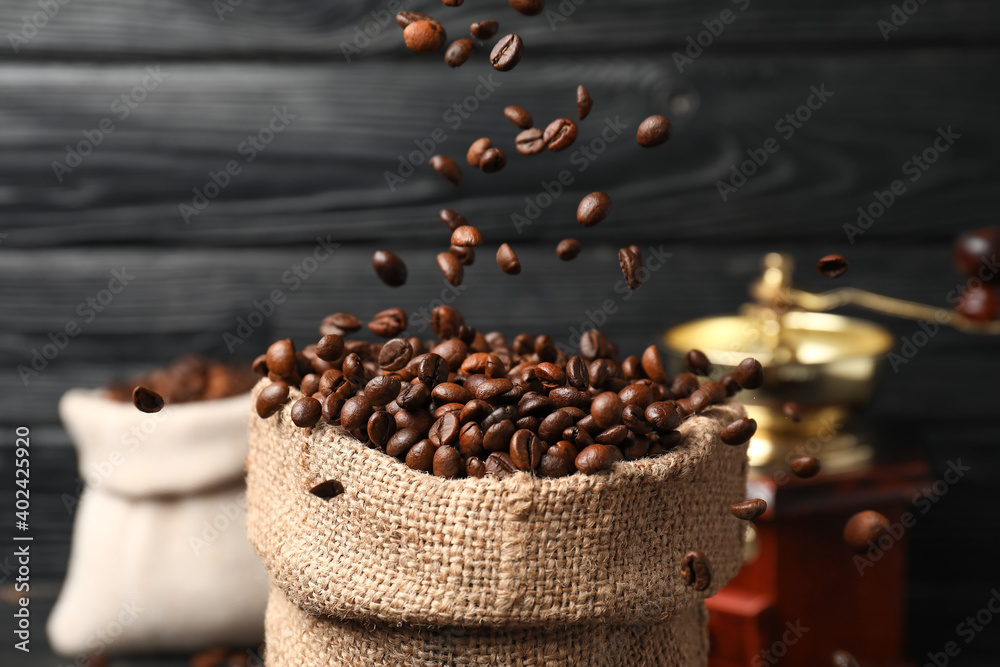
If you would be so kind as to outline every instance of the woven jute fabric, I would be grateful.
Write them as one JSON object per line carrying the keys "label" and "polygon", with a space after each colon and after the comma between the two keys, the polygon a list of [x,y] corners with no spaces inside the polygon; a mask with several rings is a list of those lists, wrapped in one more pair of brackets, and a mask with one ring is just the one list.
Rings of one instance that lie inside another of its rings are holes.
{"label": "woven jute fabric", "polygon": [[[300,395],[294,390],[284,410],[266,420],[251,415],[248,468],[248,534],[270,574],[272,583],[299,609],[316,615],[378,623],[501,628],[528,628],[601,624],[654,625],[668,620],[716,592],[741,567],[744,526],[728,508],[745,497],[746,447],[721,444],[717,433],[744,412],[737,404],[716,406],[680,425],[684,441],[670,452],[653,459],[617,463],[611,471],[548,480],[521,472],[503,481],[494,478],[447,480],[410,469],[403,463],[357,441],[337,426],[302,429],[290,422],[290,405]],[[715,573],[709,589],[698,592],[683,583],[681,560],[693,548],[705,553]],[[326,480],[338,480],[345,492],[331,499],[316,498],[308,489]],[[268,381],[263,379],[253,392],[254,398]]]}
{"label": "woven jute fabric", "polygon": [[554,625],[509,629],[413,626],[398,627],[381,623],[345,620],[310,615],[288,600],[279,588],[271,589],[266,619],[267,644],[265,658],[268,667],[365,667],[520,666],[543,667],[565,666],[580,667],[689,667],[707,664],[708,647],[707,612],[700,602],[680,612],[667,623],[648,625],[603,624],[592,626],[564,626]]}

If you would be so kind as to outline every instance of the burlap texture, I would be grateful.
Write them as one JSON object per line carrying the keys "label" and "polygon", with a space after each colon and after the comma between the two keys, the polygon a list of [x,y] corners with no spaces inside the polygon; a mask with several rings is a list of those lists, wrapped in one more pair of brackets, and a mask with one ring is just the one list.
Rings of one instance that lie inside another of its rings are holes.
{"label": "burlap texture", "polygon": [[[299,395],[294,389],[286,408],[267,420],[251,417],[248,465],[248,534],[270,574],[272,582],[297,607],[310,614],[380,623],[505,628],[615,624],[652,626],[671,619],[717,591],[741,566],[744,525],[729,512],[730,504],[745,499],[746,448],[722,445],[717,433],[744,412],[737,404],[717,406],[682,424],[683,444],[661,457],[618,464],[609,472],[545,480],[523,472],[503,481],[491,478],[448,480],[411,470],[403,463],[363,445],[337,427],[297,428],[289,418],[290,405]],[[683,584],[680,563],[691,548],[704,552],[715,570],[712,585],[701,593]],[[331,478],[340,481],[346,492],[326,501],[308,493],[313,485]],[[253,393],[254,398],[268,381],[262,380]]]}
{"label": "burlap texture", "polygon": [[708,652],[707,612],[700,602],[681,612],[667,623],[643,626],[612,624],[592,626],[540,626],[534,629],[512,629],[500,630],[485,628],[391,626],[372,622],[340,620],[309,615],[287,599],[279,588],[271,588],[266,619],[267,646],[265,656],[267,667],[416,667],[517,666],[546,667],[561,666],[584,667],[689,667],[706,664]]}

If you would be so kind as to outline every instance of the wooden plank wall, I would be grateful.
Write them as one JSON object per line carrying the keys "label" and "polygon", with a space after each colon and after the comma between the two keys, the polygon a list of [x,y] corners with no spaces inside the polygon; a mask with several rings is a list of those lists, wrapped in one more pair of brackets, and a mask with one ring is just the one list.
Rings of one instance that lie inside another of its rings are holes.
{"label": "wooden plank wall", "polygon": [[[403,8],[434,13],[455,38],[473,21],[493,17],[525,38],[525,59],[512,73],[493,73],[483,48],[460,70],[404,50],[396,24],[378,25],[387,0],[230,1],[221,17],[211,1],[68,0],[34,33],[24,22],[42,7],[36,0],[1,0],[0,62],[0,421],[4,433],[27,423],[46,446],[38,459],[37,525],[44,531],[36,575],[56,580],[65,568],[71,518],[58,497],[74,491],[74,457],[54,411],[59,394],[163,363],[185,351],[250,358],[279,334],[309,343],[320,317],[336,309],[367,315],[393,304],[417,314],[447,291],[433,258],[447,238],[435,211],[453,206],[483,230],[489,244],[511,241],[525,265],[520,277],[501,275],[484,247],[455,302],[479,329],[544,332],[565,341],[610,298],[618,308],[602,327],[627,349],[638,349],[678,322],[737,309],[766,251],[789,251],[800,264],[796,282],[813,290],[830,286],[810,269],[819,255],[843,251],[852,262],[843,283],[944,306],[959,280],[950,266],[949,245],[959,231],[996,222],[1000,5],[984,0],[927,2],[884,38],[894,3],[848,0],[838,3],[743,0],[733,2],[550,0],[548,16],[524,18],[500,2],[451,8],[420,0],[401,0]],[[917,658],[953,639],[955,624],[984,605],[995,579],[999,527],[992,482],[1000,472],[995,423],[999,341],[942,331],[897,373],[890,372],[867,416],[888,448],[921,448],[938,474],[959,457],[974,470],[912,530],[910,647]],[[539,123],[574,112],[574,90],[582,82],[596,101],[575,148],[593,146],[594,158],[571,152],[523,158],[513,152],[514,128],[501,117],[505,104],[525,105]],[[500,174],[466,173],[456,189],[422,165],[393,189],[385,181],[400,159],[440,133],[435,150],[460,158],[473,138],[490,135],[511,159]],[[664,266],[627,302],[617,291],[616,248],[628,242],[671,253]],[[83,330],[27,387],[16,369],[71,320]],[[246,343],[229,351],[222,336],[276,288],[288,297]],[[772,136],[781,147],[745,185],[722,200],[717,183]],[[905,180],[906,192],[852,244],[844,228],[895,179]],[[377,283],[369,267],[372,250],[393,248],[409,263],[410,281],[397,291]],[[594,229],[581,230],[572,217],[579,197],[598,188],[613,194],[614,216]],[[643,151],[632,138],[639,120],[658,111],[674,119],[674,139],[661,149]],[[179,208],[232,160],[241,169],[204,210],[186,220]],[[338,247],[300,286],[282,278],[288,269],[310,255],[319,238]],[[526,227],[512,222],[565,169],[573,181]],[[92,321],[81,304],[104,288],[116,269],[135,277]],[[958,137],[916,181],[907,163],[949,128]],[[725,9],[735,18],[689,63],[675,59]],[[289,117],[287,127],[249,161],[244,141],[269,124],[277,109]],[[833,94],[792,134],[778,122],[806,102],[815,87]],[[554,261],[553,245],[573,234],[587,247],[573,264]],[[917,325],[874,316],[899,336],[911,336]],[[344,47],[367,27],[374,36],[347,59]],[[1000,650],[985,636],[965,650],[964,657]],[[101,142],[77,164],[66,146]]]}

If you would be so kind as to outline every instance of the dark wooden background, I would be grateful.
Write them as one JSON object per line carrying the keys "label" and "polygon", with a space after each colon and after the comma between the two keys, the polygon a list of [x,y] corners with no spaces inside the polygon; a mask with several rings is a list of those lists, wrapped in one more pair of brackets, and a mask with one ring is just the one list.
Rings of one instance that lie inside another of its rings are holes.
{"label": "dark wooden background", "polygon": [[[546,332],[561,342],[609,297],[620,307],[602,329],[635,352],[673,324],[738,308],[765,252],[787,250],[801,263],[796,282],[813,290],[830,286],[810,268],[823,253],[844,252],[852,267],[841,283],[941,305],[959,280],[950,266],[950,242],[961,230],[996,223],[1000,101],[1000,4],[984,0],[927,2],[885,42],[876,22],[892,14],[892,2],[849,0],[834,3],[751,0],[745,12],[731,2],[567,0],[548,9],[576,8],[552,29],[545,17],[523,18],[500,1],[450,8],[423,0],[404,1],[402,7],[436,14],[454,39],[474,20],[493,18],[525,38],[525,58],[456,130],[442,116],[491,73],[484,48],[457,71],[403,49],[399,27],[387,24],[349,64],[340,49],[387,1],[245,0],[220,19],[208,0],[71,0],[15,54],[5,38],[0,46],[0,439],[7,448],[18,424],[33,429],[33,578],[42,608],[50,604],[66,565],[72,517],[59,498],[76,492],[75,457],[55,413],[60,393],[159,365],[188,350],[228,358],[222,336],[276,287],[289,297],[235,356],[251,358],[278,335],[310,343],[321,316],[338,309],[366,316],[393,304],[417,313],[446,288],[433,257],[448,239],[435,211],[453,206],[484,231],[489,247],[508,240],[522,258],[524,273],[512,278],[499,271],[484,247],[455,303],[480,330]],[[898,373],[889,373],[867,417],[886,450],[924,452],[937,476],[957,458],[973,469],[911,530],[913,557],[909,578],[910,651],[916,660],[956,639],[955,625],[983,607],[995,586],[1000,528],[995,488],[1000,466],[996,420],[1000,341],[942,330]],[[522,158],[512,151],[514,128],[501,117],[505,104],[525,105],[539,123],[574,112],[574,90],[582,82],[596,100],[577,145],[599,135],[605,118],[619,118],[629,129],[580,174],[567,153]],[[391,193],[382,174],[440,126],[449,137],[437,150],[461,159],[473,138],[490,135],[512,158],[501,174],[466,173],[457,190],[423,166]],[[951,127],[962,137],[861,237],[849,244],[842,227],[902,173],[903,163],[932,144],[939,127]],[[775,121],[805,102],[811,85],[835,93],[739,192],[723,203],[714,184],[775,133]],[[80,302],[96,294],[122,266],[136,277],[26,388],[15,368],[72,319]],[[619,299],[616,248],[629,243],[663,248],[673,255],[629,301]],[[566,167],[576,181],[521,235],[510,218]],[[202,213],[186,225],[177,209],[232,159],[244,169]],[[107,116],[117,128],[60,183],[51,166]],[[681,73],[671,56],[728,7],[737,19]],[[410,281],[398,290],[377,283],[370,268],[371,252],[380,246],[397,251],[409,264]],[[237,151],[238,144],[265,126],[276,106],[297,116],[250,165]],[[596,189],[609,191],[615,202],[611,218],[585,231],[572,218],[579,196]],[[664,147],[644,152],[632,139],[639,120],[663,112],[675,121],[675,138]],[[310,255],[319,235],[341,246],[298,290],[281,281],[283,272]],[[122,121],[111,106],[156,66],[170,74]],[[999,625],[986,629],[952,664],[996,664]],[[31,658],[1,646],[2,664],[61,664],[47,650],[38,616]],[[2,0],[0,33],[16,32],[39,7],[33,0]],[[572,234],[587,248],[574,263],[556,262],[553,245]],[[0,543],[10,544],[12,493],[3,492]],[[900,336],[911,336],[917,325],[872,316]],[[5,448],[0,465],[3,489],[10,489],[12,449]]]}

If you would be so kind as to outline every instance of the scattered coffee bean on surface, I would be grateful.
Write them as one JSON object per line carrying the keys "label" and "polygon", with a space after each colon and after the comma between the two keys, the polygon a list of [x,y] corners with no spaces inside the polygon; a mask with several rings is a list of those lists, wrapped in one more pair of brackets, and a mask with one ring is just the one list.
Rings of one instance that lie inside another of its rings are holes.
{"label": "scattered coffee bean on surface", "polygon": [[570,118],[560,118],[551,122],[546,128],[543,133],[542,140],[546,147],[552,151],[560,151],[565,149],[572,145],[576,138],[578,133],[577,125]]}
{"label": "scattered coffee bean on surface", "polygon": [[452,42],[446,50],[444,58],[447,65],[452,68],[458,67],[465,63],[472,55],[474,48],[473,41],[465,37]]}
{"label": "scattered coffee bean on surface", "polygon": [[767,510],[767,502],[761,499],[757,498],[733,504],[730,509],[733,514],[738,518],[744,520],[752,520],[762,515]]}
{"label": "scattered coffee bean on surface", "polygon": [[636,289],[641,285],[640,270],[642,268],[640,258],[629,248],[623,248],[619,250],[618,256],[620,268],[630,290]]}
{"label": "scattered coffee bean on surface", "polygon": [[506,273],[512,275],[516,275],[520,273],[521,269],[521,265],[517,256],[509,244],[505,243],[499,247],[496,257],[498,266]]}
{"label": "scattered coffee bean on surface", "polygon": [[544,9],[545,4],[544,0],[508,0],[510,6],[520,13],[529,16],[533,16],[541,13]]}
{"label": "scattered coffee bean on surface", "polygon": [[337,312],[327,316],[323,319],[319,330],[322,335],[332,334],[345,335],[359,331],[364,323],[357,317],[348,313]]}
{"label": "scattered coffee bean on surface", "polygon": [[283,382],[274,382],[263,389],[258,395],[255,407],[258,415],[262,418],[267,418],[277,413],[283,406],[287,400],[289,392],[289,386]]}
{"label": "scattered coffee bean on surface", "polygon": [[703,591],[709,588],[711,584],[713,572],[710,563],[705,554],[698,550],[692,550],[686,554],[682,561],[681,567],[683,580],[686,585],[697,591]]}
{"label": "scattered coffee bean on surface", "polygon": [[520,62],[523,52],[523,43],[519,35],[509,34],[498,41],[491,52],[490,61],[494,69],[505,72],[513,69]]}
{"label": "scattered coffee bean on surface", "polygon": [[757,422],[751,418],[742,418],[733,422],[724,428],[720,433],[720,438],[725,444],[736,446],[744,444],[751,439],[756,432],[757,428]]}
{"label": "scattered coffee bean on surface", "polygon": [[511,121],[514,125],[523,130],[526,130],[533,127],[533,120],[531,114],[522,107],[514,105],[510,105],[504,108],[504,114],[507,119]]}
{"label": "scattered coffee bean on surface", "polygon": [[844,257],[838,254],[831,254],[823,257],[817,262],[817,269],[820,274],[830,278],[836,278],[842,276],[848,270],[848,262]]}
{"label": "scattered coffee bean on surface", "polygon": [[477,247],[483,244],[483,238],[480,230],[473,226],[469,225],[464,225],[453,231],[451,238],[451,244],[455,246],[468,247]]}
{"label": "scattered coffee bean on surface", "polygon": [[543,131],[538,128],[529,128],[519,133],[515,139],[515,147],[518,153],[524,155],[533,155],[542,152],[546,146],[543,140]]}
{"label": "scattered coffee bean on surface", "polygon": [[796,403],[788,402],[783,405],[782,409],[784,416],[793,422],[797,423],[801,421],[801,415],[799,407]]}
{"label": "scattered coffee bean on surface", "polygon": [[577,213],[577,219],[580,224],[586,227],[594,226],[604,220],[610,212],[612,205],[610,196],[603,192],[598,191],[585,195],[578,204]]}
{"label": "scattered coffee bean on surface", "polygon": [[322,407],[320,401],[310,396],[304,396],[296,401],[292,406],[290,413],[293,423],[297,426],[304,428],[310,428],[316,425],[322,416]]}
{"label": "scattered coffee bean on surface", "polygon": [[843,539],[851,548],[860,553],[868,551],[873,548],[878,549],[877,540],[889,530],[889,520],[879,512],[868,510],[856,513],[846,522],[843,533]]}
{"label": "scattered coffee bean on surface", "polygon": [[393,338],[399,335],[407,327],[407,319],[405,311],[399,308],[389,308],[377,313],[368,324],[369,330],[376,335],[385,338]]}
{"label": "scattered coffee bean on surface", "polygon": [[136,386],[132,393],[132,401],[134,406],[143,413],[155,413],[160,411],[164,405],[164,399],[157,393],[143,386]]}
{"label": "scattered coffee bean on surface", "polygon": [[658,146],[666,142],[671,138],[672,130],[672,126],[669,120],[665,117],[661,115],[652,115],[643,120],[639,126],[637,132],[637,140],[640,146],[648,148]]}
{"label": "scattered coffee bean on surface", "polygon": [[579,120],[584,120],[589,114],[593,106],[593,102],[587,90],[582,84],[577,87],[576,100],[578,115]]}
{"label": "scattered coffee bean on surface", "polygon": [[762,365],[756,360],[752,358],[746,358],[737,367],[733,373],[736,380],[742,388],[751,390],[760,388],[764,382],[764,371]]}
{"label": "scattered coffee bean on surface", "polygon": [[464,270],[462,262],[452,254],[448,252],[442,252],[437,255],[437,262],[440,269],[449,283],[456,286],[461,284],[464,278]]}
{"label": "scattered coffee bean on surface", "polygon": [[790,464],[790,468],[795,475],[801,478],[810,478],[819,473],[821,466],[819,460],[809,456],[802,456],[792,460]]}
{"label": "scattered coffee bean on surface", "polygon": [[688,369],[697,375],[708,376],[712,373],[713,367],[705,353],[700,350],[692,349],[687,354],[685,358]]}
{"label": "scattered coffee bean on surface", "polygon": [[473,23],[470,27],[470,32],[475,39],[486,40],[490,39],[496,35],[500,24],[494,20],[485,20]]}
{"label": "scattered coffee bean on surface", "polygon": [[487,137],[483,137],[474,141],[470,146],[466,155],[467,161],[469,165],[478,168],[483,155],[492,145],[491,140]]}
{"label": "scattered coffee bean on surface", "polygon": [[408,48],[419,53],[431,53],[439,50],[446,40],[446,33],[443,27],[435,21],[429,20],[417,20],[407,25],[404,29],[404,40]]}
{"label": "scattered coffee bean on surface", "polygon": [[382,282],[391,287],[397,287],[402,285],[406,282],[407,276],[407,269],[403,260],[393,253],[387,250],[379,250],[374,253],[372,261],[373,267]]}
{"label": "scattered coffee bean on surface", "polygon": [[559,258],[564,261],[570,261],[577,257],[581,251],[582,247],[579,241],[570,237],[559,242],[556,248],[556,253]]}
{"label": "scattered coffee bean on surface", "polygon": [[831,667],[860,667],[860,665],[856,658],[850,653],[844,650],[836,650],[831,655]]}
{"label": "scattered coffee bean on surface", "polygon": [[401,11],[396,14],[395,18],[397,23],[401,28],[405,28],[412,23],[419,21],[427,21],[437,23],[436,19],[428,15],[419,12],[411,11]]}
{"label": "scattered coffee bean on surface", "polygon": [[431,157],[429,161],[430,165],[436,172],[456,186],[460,186],[462,179],[461,169],[455,160],[447,156],[436,154]]}
{"label": "scattered coffee bean on surface", "polygon": [[507,162],[505,154],[500,148],[492,147],[486,150],[483,154],[478,165],[481,170],[486,173],[493,173],[501,170],[506,166]]}

